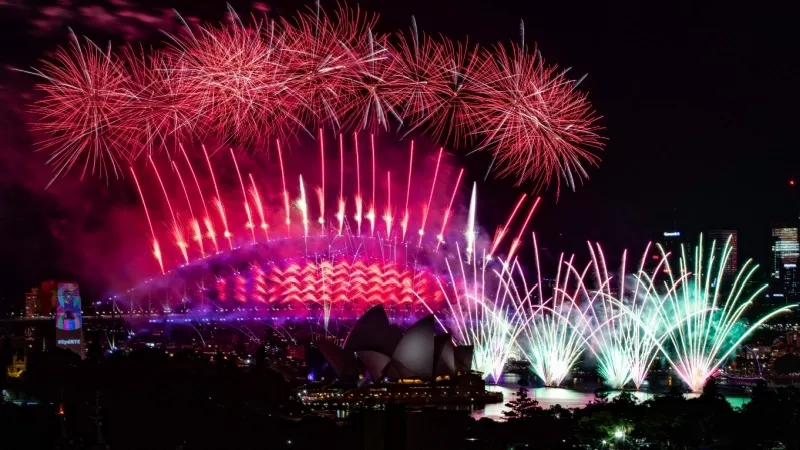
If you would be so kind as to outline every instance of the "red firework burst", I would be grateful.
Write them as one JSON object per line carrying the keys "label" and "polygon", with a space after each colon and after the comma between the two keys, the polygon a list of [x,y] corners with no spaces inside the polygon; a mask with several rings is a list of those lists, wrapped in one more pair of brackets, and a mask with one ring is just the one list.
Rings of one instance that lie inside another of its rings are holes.
{"label": "red firework burst", "polygon": [[341,114],[347,111],[346,101],[353,96],[356,88],[353,74],[361,64],[375,56],[365,46],[363,39],[375,25],[377,16],[362,13],[359,9],[348,9],[341,6],[333,18],[329,17],[323,10],[309,11],[298,14],[294,22],[282,21],[281,29],[285,32],[286,37],[281,56],[283,63],[290,73],[286,80],[306,100],[302,123],[311,123],[316,127],[332,124],[337,128],[341,128],[342,120]]}
{"label": "red firework burst", "polygon": [[149,55],[142,51],[127,47],[124,52],[127,72],[129,76],[127,88],[132,100],[129,107],[117,112],[121,117],[120,140],[126,148],[132,149],[134,158],[142,151],[150,155],[160,148],[175,146],[180,142],[202,137],[199,133],[201,127],[196,126],[201,122],[197,108],[188,101],[185,92],[184,71],[174,70],[175,62],[169,55],[159,51]]}
{"label": "red firework burst", "polygon": [[84,45],[72,34],[73,41],[67,49],[62,48],[57,51],[53,60],[44,62],[42,69],[33,72],[49,82],[36,86],[46,94],[32,108],[39,119],[33,127],[47,133],[49,137],[40,143],[43,148],[52,150],[49,161],[56,169],[56,176],[70,170],[77,164],[82,167],[81,178],[88,172],[98,173],[107,178],[110,170],[116,177],[120,170],[120,160],[127,161],[131,156],[131,151],[120,138],[121,119],[119,113],[128,107],[132,99],[127,89],[128,79],[115,56],[109,50],[103,51],[88,39]]}
{"label": "red firework burst", "polygon": [[216,28],[202,28],[197,32],[190,32],[174,40],[170,55],[176,63],[175,71],[179,72],[185,101],[197,110],[197,117],[201,117],[210,132],[240,143],[249,143],[282,129],[288,123],[300,123],[295,118],[297,97],[286,91],[285,74],[279,58],[279,48],[271,38],[262,36],[262,28],[260,24],[252,27],[235,25]]}
{"label": "red firework burst", "polygon": [[480,99],[479,79],[475,75],[479,60],[477,47],[455,42],[441,36],[438,41],[424,35],[419,39],[414,37],[410,40],[403,38],[399,39],[397,44],[398,64],[401,79],[407,80],[405,86],[401,87],[406,106],[406,114],[413,119],[409,131],[422,127],[437,139],[450,141],[458,146],[463,145],[472,131],[473,125],[470,121]]}
{"label": "red firework burst", "polygon": [[434,137],[463,147],[473,145],[492,152],[500,174],[533,181],[538,189],[563,179],[571,187],[587,176],[584,166],[598,164],[597,150],[603,146],[598,119],[584,93],[556,67],[546,65],[538,54],[519,46],[497,46],[489,49],[418,34],[414,25],[410,34],[375,35],[376,16],[341,6],[332,17],[317,9],[301,13],[292,20],[258,21],[246,26],[233,14],[230,23],[217,27],[204,26],[173,37],[168,49],[160,52],[126,49],[120,59],[90,43],[60,50],[53,61],[46,62],[42,70],[33,72],[47,80],[40,87],[45,97],[33,107],[40,118],[36,125],[50,136],[42,143],[53,150],[51,160],[57,176],[83,162],[83,173],[99,171],[103,177],[118,173],[118,160],[130,161],[143,153],[210,136],[244,145],[275,141],[303,132],[314,138],[316,128],[331,126],[339,132],[388,130],[394,122],[405,129],[406,134],[418,129],[428,131]]}
{"label": "red firework burst", "polygon": [[575,179],[588,177],[582,163],[596,164],[598,160],[596,155],[583,147],[600,148],[601,141],[598,135],[597,120],[585,95],[577,91],[575,82],[566,78],[555,66],[547,66],[537,52],[527,53],[522,47],[512,44],[509,48],[499,45],[491,52],[485,51],[478,73],[481,99],[471,113],[471,121],[474,125],[473,134],[482,140],[479,148],[490,148],[502,175],[514,175],[520,180],[532,179],[538,187],[555,181],[560,185],[558,174],[563,175],[567,184],[574,188]]}

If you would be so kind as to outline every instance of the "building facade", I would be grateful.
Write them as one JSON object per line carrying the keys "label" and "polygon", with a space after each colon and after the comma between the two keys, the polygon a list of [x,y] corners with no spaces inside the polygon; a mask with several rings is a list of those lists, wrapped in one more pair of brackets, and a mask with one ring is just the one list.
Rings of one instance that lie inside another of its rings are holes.
{"label": "building facade", "polygon": [[73,351],[83,359],[85,358],[85,344],[83,334],[81,300],[78,284],[74,282],[59,282],[57,290],[57,304],[55,321],[56,329],[56,346]]}
{"label": "building facade", "polygon": [[25,302],[24,317],[29,318],[33,317],[39,313],[39,288],[32,288],[25,296]]}
{"label": "building facade", "polygon": [[771,274],[776,292],[781,294],[785,297],[786,301],[793,301],[797,299],[800,292],[798,280],[797,268],[798,260],[800,256],[800,241],[798,241],[798,227],[773,227],[772,232],[772,270]]}
{"label": "building facade", "polygon": [[708,233],[708,245],[715,241],[714,250],[714,258],[722,258],[726,243],[730,244],[730,252],[727,260],[724,266],[723,272],[725,279],[730,280],[734,277],[738,270],[738,234],[737,230],[713,230]]}

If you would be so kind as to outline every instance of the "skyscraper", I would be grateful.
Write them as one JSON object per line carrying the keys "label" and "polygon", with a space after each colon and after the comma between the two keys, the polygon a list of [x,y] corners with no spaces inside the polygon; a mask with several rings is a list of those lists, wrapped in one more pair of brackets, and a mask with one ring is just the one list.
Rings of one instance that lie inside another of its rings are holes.
{"label": "skyscraper", "polygon": [[56,346],[63,348],[68,349],[76,353],[83,359],[85,358],[85,345],[83,336],[82,321],[81,299],[78,284],[74,282],[59,282],[57,285],[57,303],[55,326],[56,324]]}
{"label": "skyscraper", "polygon": [[800,290],[798,288],[797,263],[800,256],[800,243],[798,240],[798,228],[794,227],[777,227],[772,229],[773,244],[772,247],[773,259],[772,276],[775,280],[787,301],[792,301],[796,299]]}
{"label": "skyscraper", "polygon": [[772,229],[773,244],[772,247],[773,260],[772,275],[775,278],[781,278],[780,272],[785,264],[796,264],[800,255],[800,243],[798,240],[798,228],[794,227],[779,227]]}
{"label": "skyscraper", "polygon": [[[653,241],[654,245],[650,248],[650,255],[648,255],[648,260],[645,265],[646,270],[652,270],[662,263],[663,256],[662,251],[668,254],[669,264],[677,265],[679,260],[682,256],[683,237],[680,231],[676,229],[669,229],[658,234]],[[660,271],[665,274],[669,272],[668,265],[663,265]],[[654,244],[658,244],[659,248]]]}
{"label": "skyscraper", "polygon": [[37,288],[32,288],[30,292],[26,293],[25,298],[25,304],[24,317],[29,318],[35,316],[38,311],[39,289]]}
{"label": "skyscraper", "polygon": [[738,235],[737,230],[713,230],[708,233],[708,243],[716,242],[714,258],[721,258],[724,256],[722,252],[728,239],[730,239],[730,245],[731,249],[729,257],[725,264],[723,271],[724,275],[724,279],[731,281],[738,270]]}
{"label": "skyscraper", "polygon": [[669,230],[663,232],[663,237],[659,240],[661,243],[665,251],[673,253],[677,256],[679,256],[681,251],[681,246],[683,243],[681,232],[677,230]]}

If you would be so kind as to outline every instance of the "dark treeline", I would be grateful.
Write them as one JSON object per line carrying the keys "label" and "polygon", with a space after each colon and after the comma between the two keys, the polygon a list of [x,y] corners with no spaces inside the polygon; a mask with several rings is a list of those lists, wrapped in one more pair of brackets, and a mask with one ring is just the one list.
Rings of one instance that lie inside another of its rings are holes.
{"label": "dark treeline", "polygon": [[733,409],[711,381],[699,398],[685,399],[677,389],[640,404],[625,392],[610,400],[604,392],[597,392],[595,401],[583,409],[569,410],[561,407],[541,408],[522,387],[511,402],[506,422],[470,419],[466,412],[425,410],[412,412],[390,407],[383,411],[354,412],[346,419],[328,419],[308,414],[296,400],[293,387],[260,357],[253,368],[239,369],[234,359],[218,354],[214,360],[189,351],[170,354],[152,348],[107,356],[92,354],[84,362],[68,351],[55,349],[28,360],[28,368],[19,379],[0,378],[3,389],[40,401],[39,406],[0,405],[0,433],[3,449],[31,448],[54,449],[90,448],[133,449],[322,449],[326,448],[369,449],[564,449],[637,448],[660,449],[759,449],[800,449],[800,392],[794,388],[771,390],[764,387],[755,388],[750,402],[740,410]]}

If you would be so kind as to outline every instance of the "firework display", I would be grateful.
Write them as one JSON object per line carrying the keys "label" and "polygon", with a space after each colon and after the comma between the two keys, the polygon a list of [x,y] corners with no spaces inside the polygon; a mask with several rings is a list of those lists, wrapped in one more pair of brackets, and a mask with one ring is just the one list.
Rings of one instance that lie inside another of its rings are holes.
{"label": "firework display", "polygon": [[[231,312],[244,309],[286,317],[319,317],[326,328],[331,319],[353,318],[378,302],[394,315],[425,313],[417,298],[424,298],[426,307],[437,311],[444,307],[441,274],[464,257],[475,266],[503,266],[483,249],[476,259],[476,252],[490,238],[481,235],[475,221],[477,213],[477,186],[473,186],[468,212],[462,213],[457,205],[466,171],[447,163],[442,149],[427,153],[410,141],[406,154],[398,152],[400,176],[392,176],[392,161],[378,161],[376,149],[380,146],[374,135],[327,135],[319,130],[317,162],[286,155],[279,142],[277,161],[243,158],[232,151],[201,149],[202,159],[193,163],[186,150],[168,166],[152,156],[137,168],[130,167],[146,222],[152,265],[161,274],[113,298],[115,302],[133,312],[153,312],[153,297],[160,312],[181,310]],[[528,202],[527,214],[515,221],[512,215],[503,227],[527,227],[539,202],[522,196],[515,209]],[[520,234],[514,241],[497,236],[490,242],[495,252],[520,246]],[[335,141],[337,152],[325,151]]]}
{"label": "firework display", "polygon": [[[151,156],[159,149],[177,149],[177,143],[194,143],[212,137],[253,148],[271,148],[277,138],[287,143],[289,137],[302,134],[314,137],[318,126],[331,126],[338,132],[390,130],[396,124],[404,134],[426,130],[434,137],[460,147],[490,150],[501,174],[532,181],[539,187],[564,182],[571,187],[588,176],[583,166],[598,164],[597,150],[603,147],[598,118],[577,82],[566,77],[566,72],[545,63],[537,50],[515,44],[482,48],[418,33],[415,23],[409,33],[382,34],[375,32],[376,16],[342,6],[331,16],[318,8],[292,17],[245,24],[232,12],[230,23],[219,26],[187,27],[184,33],[173,35],[162,49],[147,52],[129,47],[118,53],[77,39],[32,73],[45,80],[38,87],[44,96],[32,108],[38,119],[34,125],[48,136],[40,143],[51,151],[50,161],[57,177],[78,166],[82,174],[97,173],[104,177],[126,176],[124,166],[142,156]],[[377,220],[379,212],[369,210],[370,226]]]}
{"label": "firework display", "polygon": [[657,290],[659,282],[658,276],[664,272],[664,265],[667,261],[667,257],[659,257],[657,265],[650,271],[646,270],[650,246],[644,252],[638,270],[630,275],[627,271],[627,251],[623,254],[621,267],[616,282],[610,278],[605,257],[599,244],[589,246],[592,270],[597,288],[591,300],[593,307],[587,310],[594,330],[589,339],[596,355],[599,374],[606,384],[615,388],[621,388],[631,381],[637,389],[641,387],[664,339],[669,326],[674,326],[675,316],[665,315],[664,304],[668,296]]}
{"label": "firework display", "polygon": [[789,312],[795,305],[774,309],[749,325],[742,320],[743,314],[757,296],[765,289],[766,285],[754,290],[748,290],[748,282],[757,268],[750,260],[746,261],[732,281],[724,277],[726,264],[733,250],[730,244],[730,237],[718,250],[716,241],[712,243],[709,257],[703,254],[702,236],[700,242],[693,255],[694,270],[690,269],[692,263],[683,250],[678,264],[679,268],[676,274],[668,267],[671,286],[666,293],[665,311],[677,317],[675,325],[665,332],[672,351],[665,354],[674,370],[693,392],[701,391],[707,379],[715,374],[726,360],[757,327],[777,314]]}
{"label": "firework display", "polygon": [[[671,264],[677,257],[662,249],[647,247],[636,271],[628,272],[626,251],[619,272],[610,271],[600,244],[589,244],[590,262],[581,268],[574,257],[560,256],[553,278],[543,276],[535,233],[532,237],[535,277],[532,284],[519,259],[524,234],[539,203],[522,196],[491,239],[476,232],[477,186],[473,185],[466,214],[453,224],[453,206],[464,172],[442,171],[442,151],[434,152],[427,161],[417,150],[417,161],[431,185],[411,190],[415,179],[414,146],[410,145],[404,198],[392,200],[390,171],[380,189],[374,187],[380,171],[371,155],[364,165],[359,158],[358,135],[350,143],[339,135],[338,197],[327,195],[324,186],[317,187],[316,205],[307,195],[301,174],[292,193],[285,191],[287,170],[280,168],[273,187],[258,186],[252,173],[243,176],[234,154],[228,153],[241,198],[216,197],[209,201],[216,213],[203,217],[207,233],[191,234],[198,220],[191,211],[210,211],[187,200],[186,211],[169,206],[169,191],[186,198],[186,190],[166,188],[171,179],[159,176],[154,163],[151,197],[163,198],[162,227],[153,226],[146,214],[159,268],[169,261],[164,280],[193,269],[207,275],[209,262],[223,257],[226,267],[216,273],[212,287],[197,290],[203,301],[215,302],[225,312],[246,306],[265,309],[273,316],[285,314],[319,316],[326,329],[331,320],[353,319],[373,304],[384,303],[395,319],[412,320],[427,312],[434,314],[440,327],[451,332],[455,343],[474,347],[473,369],[493,381],[499,380],[509,359],[516,356],[528,360],[532,371],[548,386],[560,386],[583,357],[595,361],[598,374],[610,388],[642,387],[655,358],[663,357],[692,391],[699,391],[750,333],[774,315],[791,310],[792,306],[779,308],[748,324],[742,314],[763,289],[745,290],[755,268],[748,261],[732,282],[723,277],[731,245],[711,246],[711,258],[704,259],[702,236],[691,261],[682,250],[676,271]],[[371,167],[367,181],[344,182],[345,158],[356,160],[356,176],[363,166]],[[373,211],[384,210],[384,227],[374,227]],[[325,216],[325,197],[337,205],[332,219]],[[208,179],[215,184],[214,170],[219,168],[207,158]],[[187,250],[183,235],[192,235],[198,240]],[[311,227],[312,211],[319,211],[317,227]],[[349,202],[345,184],[357,188]],[[256,234],[256,219],[262,221],[264,234]],[[402,221],[392,221],[393,211],[402,211]],[[271,226],[287,227],[278,238]],[[362,185],[370,187],[368,196],[358,192]],[[183,184],[179,170],[171,181]],[[325,160],[322,138],[320,168]],[[260,207],[252,202],[271,198]],[[218,239],[215,229],[222,230],[223,242]],[[204,189],[219,194],[218,186]],[[444,208],[432,207],[439,198]],[[192,178],[199,176],[188,164]],[[494,254],[504,247],[506,256]],[[173,244],[162,247],[158,239]],[[521,223],[518,233],[509,231]],[[251,210],[268,211],[254,215]]]}
{"label": "firework display", "polygon": [[[416,293],[417,298],[433,313],[440,312],[436,318],[440,326],[444,329],[450,330],[457,345],[472,346],[473,352],[472,369],[495,382],[499,380],[509,358],[516,353],[516,341],[524,328],[524,322],[521,315],[524,310],[508,298],[509,290],[504,288],[504,283],[510,275],[505,264],[487,274],[487,265],[484,260],[472,259],[471,263],[459,260],[455,273],[448,261],[447,266],[450,283],[445,283],[439,278],[440,297],[444,298],[444,306],[438,305],[430,300],[441,301],[438,297]],[[493,291],[494,296],[488,296]]]}
{"label": "firework display", "polygon": [[[525,340],[519,344],[531,365],[531,370],[548,386],[556,386],[560,384],[577,362],[586,346],[587,336],[592,331],[588,320],[587,303],[579,304],[582,295],[587,292],[584,282],[585,272],[579,272],[574,268],[572,259],[564,261],[562,255],[559,261],[557,274],[551,285],[551,291],[545,296],[545,281],[542,276],[536,238],[534,234],[534,249],[536,256],[537,282],[530,290],[523,279],[521,291],[519,283],[506,283],[507,289],[525,318],[524,333]],[[518,272],[523,273],[517,264]]]}
{"label": "firework display", "polygon": [[[748,261],[732,282],[723,278],[724,268],[731,251],[728,241],[720,250],[712,243],[710,261],[704,262],[702,237],[694,253],[694,271],[690,273],[685,253],[680,258],[677,273],[669,266],[672,256],[659,246],[655,254],[648,245],[636,272],[627,273],[624,253],[620,272],[609,272],[601,246],[590,245],[590,262],[582,268],[576,266],[575,257],[560,257],[554,278],[543,278],[539,262],[538,245],[533,235],[536,283],[528,284],[526,273],[517,259],[497,265],[460,263],[459,270],[450,272],[451,282],[439,285],[443,302],[434,312],[441,327],[452,330],[457,344],[474,346],[474,369],[483,373],[486,378],[497,379],[511,355],[520,355],[530,363],[531,370],[547,386],[560,386],[583,356],[595,362],[597,373],[609,387],[619,389],[631,384],[637,389],[641,388],[655,359],[662,356],[692,391],[699,392],[749,334],[774,315],[790,311],[795,305],[780,307],[751,322],[743,320],[743,313],[764,287],[745,293],[746,285],[755,268]],[[418,295],[419,300],[427,304],[423,295]]]}
{"label": "firework display", "polygon": [[[745,263],[732,282],[724,277],[726,264],[732,250],[729,240],[718,247],[716,242],[712,243],[708,261],[704,260],[704,245],[702,235],[690,261],[682,247],[677,272],[669,264],[675,258],[660,247],[655,257],[659,262],[648,270],[646,264],[650,248],[644,254],[637,273],[627,274],[624,257],[617,281],[610,275],[600,245],[591,246],[591,264],[582,271],[572,270],[578,280],[574,289],[568,289],[566,281],[561,289],[556,278],[556,291],[568,301],[568,312],[562,311],[563,305],[546,320],[552,327],[537,335],[529,357],[532,363],[543,359],[540,354],[551,355],[551,369],[560,374],[573,366],[583,343],[596,360],[598,373],[610,387],[623,388],[630,380],[637,389],[641,387],[655,358],[662,355],[678,375],[694,393],[701,391],[707,380],[715,375],[728,358],[757,327],[777,314],[789,312],[795,305],[777,308],[750,323],[742,318],[744,313],[766,286],[748,290],[748,281],[756,269],[750,260]],[[534,370],[546,383],[551,372],[539,369],[534,363]],[[585,280],[590,270],[596,275],[594,284]],[[538,332],[538,322],[534,319],[530,328]],[[632,286],[626,284],[627,277],[633,277]],[[694,271],[689,269],[693,259]]]}
{"label": "firework display", "polygon": [[[647,247],[636,270],[628,272],[626,251],[618,272],[610,271],[600,244],[589,244],[589,262],[580,268],[575,256],[560,255],[552,277],[543,274],[536,235],[532,234],[533,269],[523,264],[524,239],[541,200],[522,193],[493,236],[484,236],[477,221],[478,185],[473,183],[466,209],[469,173],[448,163],[444,146],[489,152],[496,172],[539,190],[554,184],[573,188],[589,177],[585,167],[598,164],[603,143],[599,118],[579,84],[523,43],[482,47],[418,32],[416,21],[406,33],[383,34],[377,31],[377,16],[341,5],[331,16],[318,7],[289,17],[244,21],[231,10],[229,24],[187,27],[154,50],[129,46],[116,51],[76,38],[30,74],[40,77],[40,98],[31,108],[56,178],[73,170],[108,178],[131,177],[141,210],[150,271],[159,274],[108,300],[117,308],[127,304],[129,313],[236,313],[250,310],[274,320],[318,320],[327,334],[332,321],[352,321],[375,304],[382,304],[393,320],[413,321],[430,313],[457,345],[473,347],[472,369],[497,383],[511,358],[528,360],[532,372],[547,386],[561,386],[582,360],[593,361],[598,375],[610,388],[642,387],[655,360],[662,356],[691,391],[698,392],[759,325],[794,306],[780,307],[749,323],[743,315],[762,290],[748,287],[755,268],[748,260],[732,281],[723,277],[732,250],[729,241],[705,255],[703,237],[690,257]],[[414,145],[418,134],[426,134],[443,145],[429,153]],[[405,140],[402,152],[381,144],[388,133]]]}

